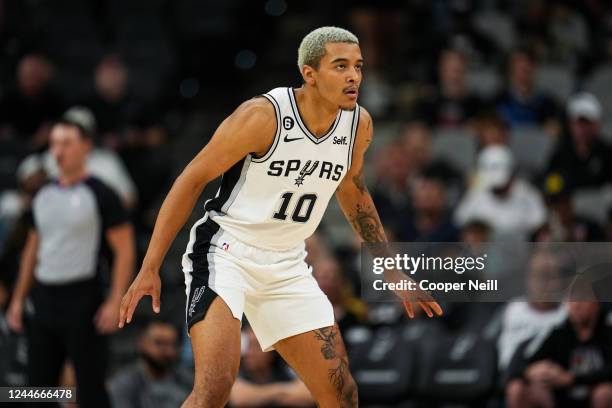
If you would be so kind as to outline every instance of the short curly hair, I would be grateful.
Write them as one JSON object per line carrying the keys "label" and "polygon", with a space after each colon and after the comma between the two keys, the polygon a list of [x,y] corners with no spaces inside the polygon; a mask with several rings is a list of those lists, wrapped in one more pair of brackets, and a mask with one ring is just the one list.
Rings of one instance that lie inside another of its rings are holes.
{"label": "short curly hair", "polygon": [[325,53],[325,45],[328,43],[340,43],[359,44],[358,38],[352,33],[347,30],[338,27],[330,26],[326,26],[315,29],[304,37],[298,49],[298,61],[297,59],[298,68],[301,70],[304,65],[308,65],[318,69],[321,60]]}

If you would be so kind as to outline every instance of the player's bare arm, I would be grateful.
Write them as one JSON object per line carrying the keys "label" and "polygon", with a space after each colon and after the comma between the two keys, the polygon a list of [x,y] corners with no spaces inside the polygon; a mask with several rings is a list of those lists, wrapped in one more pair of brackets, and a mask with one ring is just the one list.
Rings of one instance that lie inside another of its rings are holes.
{"label": "player's bare arm", "polygon": [[[365,153],[372,141],[373,135],[373,129],[372,118],[365,109],[361,108],[359,121],[351,167],[337,189],[336,196],[339,204],[348,221],[359,238],[365,243],[386,243],[387,239],[381,222],[371,196],[366,186],[363,173]],[[395,293],[402,298],[408,314],[411,318],[414,317],[414,304],[419,305],[429,317],[442,314],[442,309],[426,292],[403,291]],[[393,281],[409,278],[400,271],[395,270],[384,273],[385,279]],[[388,252],[385,248],[383,252]]]}
{"label": "player's bare arm", "polygon": [[159,314],[161,284],[159,276],[159,269],[170,246],[179,231],[186,222],[203,190],[208,183],[221,175],[237,162],[250,153],[259,156],[265,153],[272,143],[276,130],[276,120],[274,110],[271,104],[263,98],[254,98],[243,103],[218,127],[210,141],[186,167],[173,184],[160,209],[146,255],[139,273],[123,298],[120,309],[119,328],[131,321],[133,313],[139,301],[143,296],[148,295],[152,297],[154,311]]}

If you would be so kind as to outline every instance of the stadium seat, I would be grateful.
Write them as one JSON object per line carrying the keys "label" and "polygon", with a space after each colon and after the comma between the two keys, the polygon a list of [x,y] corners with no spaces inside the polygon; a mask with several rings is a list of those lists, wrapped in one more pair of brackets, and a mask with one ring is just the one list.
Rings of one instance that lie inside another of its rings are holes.
{"label": "stadium seat", "polygon": [[574,73],[565,66],[559,65],[543,65],[538,68],[536,75],[535,84],[536,89],[537,89],[555,97],[557,101],[562,102],[566,101],[575,90]]}
{"label": "stadium seat", "polygon": [[473,168],[475,161],[477,145],[475,136],[464,130],[437,130],[434,135],[432,142],[432,150],[433,158],[445,161],[462,172],[464,176]]}
{"label": "stadium seat", "polygon": [[515,47],[516,41],[516,35],[513,22],[509,17],[501,13],[488,11],[476,14],[472,20],[476,28],[477,28],[484,34],[490,37],[504,50],[509,51]]}
{"label": "stadium seat", "polygon": [[573,193],[572,200],[576,214],[577,214],[600,223],[605,223],[607,216],[607,210],[609,207],[611,201],[610,199],[612,191],[608,188],[590,188],[588,189],[581,189]]}
{"label": "stadium seat", "polygon": [[554,142],[541,128],[535,127],[520,127],[512,130],[510,140],[510,146],[514,154],[518,169],[519,175],[529,179],[541,173],[547,164],[554,147]]}
{"label": "stadium seat", "polygon": [[479,67],[481,68],[471,69],[467,72],[466,79],[468,90],[486,99],[490,99],[496,96],[502,85],[502,80],[497,72],[493,68],[487,67]]}
{"label": "stadium seat", "polygon": [[585,82],[585,91],[592,93],[597,96],[602,105],[604,112],[603,118],[612,116],[612,95],[609,91],[612,87],[612,64],[608,64],[597,68]]}
{"label": "stadium seat", "polygon": [[414,369],[414,347],[409,347],[403,339],[401,327],[384,326],[377,329],[369,339],[353,346],[350,357],[352,374],[358,384],[360,400],[363,404],[395,404],[405,399],[410,393],[415,380],[413,375]]}
{"label": "stadium seat", "polygon": [[431,405],[442,402],[450,402],[467,404],[471,407],[478,406],[488,399],[496,384],[497,362],[495,341],[481,337],[474,331],[465,331],[458,335],[440,333],[434,337],[430,337],[420,345],[417,361],[418,370],[417,389],[419,395],[431,401]]}

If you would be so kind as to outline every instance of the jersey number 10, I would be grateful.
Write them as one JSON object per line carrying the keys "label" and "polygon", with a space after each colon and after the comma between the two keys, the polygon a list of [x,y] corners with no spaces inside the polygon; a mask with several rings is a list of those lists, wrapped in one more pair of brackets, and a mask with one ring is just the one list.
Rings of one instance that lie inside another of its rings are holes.
{"label": "jersey number 10", "polygon": [[[308,193],[300,196],[292,212],[291,219],[295,222],[304,223],[309,220],[317,198],[317,194]],[[288,215],[287,211],[294,194],[293,192],[284,192],[281,197],[282,202],[278,211],[274,213],[273,218],[285,221]],[[307,206],[305,210],[303,208]]]}

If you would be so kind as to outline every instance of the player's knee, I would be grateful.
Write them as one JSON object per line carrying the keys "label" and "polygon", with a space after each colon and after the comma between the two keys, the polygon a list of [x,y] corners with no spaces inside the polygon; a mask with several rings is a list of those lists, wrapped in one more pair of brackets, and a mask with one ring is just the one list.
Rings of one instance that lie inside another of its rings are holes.
{"label": "player's knee", "polygon": [[591,406],[595,408],[606,407],[612,407],[612,383],[602,383],[594,387],[591,393]]}
{"label": "player's knee", "polygon": [[344,399],[342,407],[350,408],[354,408],[358,407],[358,394],[357,385],[351,374],[349,373],[343,392]]}
{"label": "player's knee", "polygon": [[215,375],[213,381],[195,381],[193,389],[190,398],[193,400],[194,406],[209,408],[220,408],[224,406],[229,399],[231,389],[235,380],[235,376],[230,373],[220,373]]}

